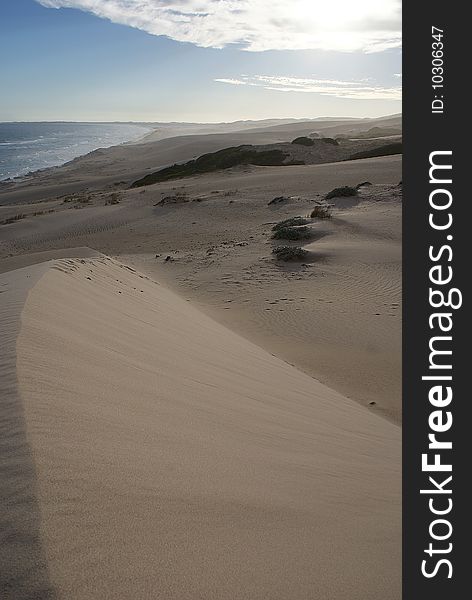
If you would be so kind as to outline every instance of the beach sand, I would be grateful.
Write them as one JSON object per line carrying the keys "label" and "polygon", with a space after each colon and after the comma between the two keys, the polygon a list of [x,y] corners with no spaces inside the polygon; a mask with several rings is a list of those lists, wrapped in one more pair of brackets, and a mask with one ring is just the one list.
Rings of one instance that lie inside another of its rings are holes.
{"label": "beach sand", "polygon": [[[127,263],[171,287],[215,319],[349,397],[396,422],[401,422],[401,227],[401,156],[396,156],[328,164],[284,167],[243,167],[136,189],[103,190],[78,194],[70,197],[31,204],[0,207],[0,217],[51,210],[55,212],[27,218],[0,228],[0,271],[19,255],[78,246],[88,246]],[[362,188],[357,198],[334,200],[333,219],[310,223],[314,238],[307,246],[313,259],[304,265],[274,262],[271,226],[287,217],[307,215],[326,192],[339,185],[355,185],[365,180],[374,185]],[[156,207],[165,197],[178,195],[183,200]],[[289,196],[289,201],[268,207],[274,196]],[[119,197],[118,205],[104,205],[113,192]]]}
{"label": "beach sand", "polygon": [[[50,590],[60,598],[240,599],[279,598],[395,599],[400,595],[400,430],[199,312],[188,302],[148,278],[107,257],[60,259],[2,274],[2,291],[16,297],[1,316],[8,321],[19,320],[17,344],[5,349],[4,366],[12,382],[5,394],[16,415],[16,429],[22,443],[7,446],[4,468],[11,474],[3,518],[10,530],[22,526],[22,536],[6,536],[3,562],[16,564],[31,552],[30,540],[36,541],[34,563],[8,598],[27,598]],[[29,489],[30,511],[18,490]],[[26,509],[30,518],[17,522]],[[26,301],[23,289],[31,284]]]}

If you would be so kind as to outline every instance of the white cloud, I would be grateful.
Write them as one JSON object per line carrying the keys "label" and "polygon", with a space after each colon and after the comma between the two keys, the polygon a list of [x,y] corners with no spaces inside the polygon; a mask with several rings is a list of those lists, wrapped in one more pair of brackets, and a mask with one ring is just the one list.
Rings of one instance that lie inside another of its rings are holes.
{"label": "white cloud", "polygon": [[214,79],[217,82],[235,85],[245,85],[259,87],[270,90],[285,92],[315,93],[326,96],[332,96],[341,98],[369,100],[373,99],[392,100],[401,100],[401,87],[387,87],[369,84],[367,80],[357,81],[344,81],[304,78],[272,76],[265,76],[261,75],[249,77],[244,75],[237,79],[220,78]]}
{"label": "white cloud", "polygon": [[221,83],[225,83],[233,85],[247,85],[247,82],[243,80],[239,79],[229,78],[220,78],[213,80]]}
{"label": "white cloud", "polygon": [[222,48],[230,44],[240,44],[245,50],[260,51],[275,49],[284,50],[311,49],[375,52],[401,46],[401,15],[400,0],[68,0],[35,0],[47,8],[74,8],[89,12],[117,23],[137,28],[158,36],[163,35],[178,41],[187,42],[204,47]]}

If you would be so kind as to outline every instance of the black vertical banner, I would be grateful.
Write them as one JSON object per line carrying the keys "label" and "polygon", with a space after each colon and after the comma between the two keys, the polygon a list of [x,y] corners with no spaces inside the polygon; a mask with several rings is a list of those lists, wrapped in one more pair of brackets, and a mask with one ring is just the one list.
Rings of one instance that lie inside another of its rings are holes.
{"label": "black vertical banner", "polygon": [[471,133],[471,109],[466,114],[465,106],[470,87],[470,36],[466,32],[465,6],[458,3],[435,0],[422,4],[412,2],[403,4],[403,86],[404,150],[403,177],[404,199],[403,228],[404,309],[403,332],[403,482],[403,600],[459,599],[470,595],[468,580],[472,575],[472,567],[467,567],[471,516],[466,512],[470,504],[466,488],[469,481],[472,435],[469,406],[472,400],[465,374],[472,371],[472,364],[467,346],[470,324],[466,291],[466,274],[472,273],[472,221],[468,220],[472,198],[472,185],[466,183],[466,176],[472,173],[472,152],[467,148]]}

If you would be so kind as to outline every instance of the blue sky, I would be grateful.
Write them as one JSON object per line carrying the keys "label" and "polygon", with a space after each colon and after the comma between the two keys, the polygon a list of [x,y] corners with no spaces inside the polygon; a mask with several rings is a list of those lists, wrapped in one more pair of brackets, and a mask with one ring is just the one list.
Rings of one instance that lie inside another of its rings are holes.
{"label": "blue sky", "polygon": [[[209,122],[282,117],[351,116],[376,116],[400,112],[401,64],[398,5],[397,0],[359,0],[360,4],[338,0],[320,2],[316,0],[228,0],[174,0],[170,2],[163,0],[1,0],[0,5],[0,47],[2,88],[0,99],[0,120],[183,121]],[[349,6],[357,5],[356,15],[349,15]]]}

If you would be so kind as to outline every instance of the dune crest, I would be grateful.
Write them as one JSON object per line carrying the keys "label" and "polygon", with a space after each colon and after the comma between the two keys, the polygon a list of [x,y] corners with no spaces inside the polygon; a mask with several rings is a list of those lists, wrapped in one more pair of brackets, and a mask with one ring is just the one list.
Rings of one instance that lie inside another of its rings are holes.
{"label": "dune crest", "polygon": [[[400,430],[200,313],[190,303],[136,271],[106,257],[61,258],[28,270],[41,273],[23,307],[16,351],[18,390],[35,473],[41,549],[52,585],[59,598],[83,600],[88,598],[239,599],[335,598],[339,600],[393,599],[400,595]],[[13,273],[26,278],[27,268]]]}

